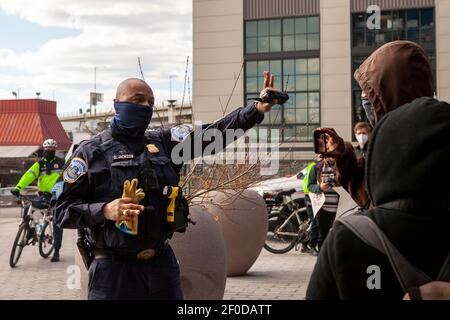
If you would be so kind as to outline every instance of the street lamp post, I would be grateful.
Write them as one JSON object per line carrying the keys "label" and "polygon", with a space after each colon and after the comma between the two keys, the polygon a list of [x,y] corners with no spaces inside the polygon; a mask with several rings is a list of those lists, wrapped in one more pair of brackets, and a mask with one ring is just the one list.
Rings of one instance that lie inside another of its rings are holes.
{"label": "street lamp post", "polygon": [[172,79],[177,77],[175,76],[177,75],[169,75],[169,80],[170,84],[169,82],[170,88],[170,100],[174,100],[172,98]]}

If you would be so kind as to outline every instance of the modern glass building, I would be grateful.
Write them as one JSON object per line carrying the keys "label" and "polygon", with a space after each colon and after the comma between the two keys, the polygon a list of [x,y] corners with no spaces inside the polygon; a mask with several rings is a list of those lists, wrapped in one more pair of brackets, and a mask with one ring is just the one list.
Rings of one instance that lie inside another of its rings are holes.
{"label": "modern glass building", "polygon": [[[287,160],[308,160],[312,158],[312,131],[318,127],[332,127],[347,140],[351,140],[353,124],[365,118],[361,111],[360,90],[353,78],[353,73],[363,60],[381,45],[394,40],[409,40],[421,44],[427,52],[436,74],[436,91],[438,98],[450,101],[450,1],[446,0],[193,0],[194,50],[194,69],[193,110],[197,119],[212,121],[222,116],[226,104],[229,99],[228,112],[245,103],[249,98],[257,96],[263,85],[262,71],[269,70],[276,76],[276,86],[287,91],[291,98],[285,105],[275,107],[259,128],[277,128],[281,130],[281,151],[287,153]],[[366,26],[371,14],[366,12],[370,5],[377,5],[381,9],[380,29],[371,30]]]}
{"label": "modern glass building", "polygon": [[[353,73],[365,59],[377,48],[388,42],[398,40],[407,40],[415,42],[421,45],[426,51],[434,69],[436,70],[436,28],[435,7],[427,7],[417,8],[413,7],[408,9],[385,10],[381,12],[381,28],[373,30],[367,29],[367,24],[370,14],[363,12],[356,12],[352,13],[352,70]],[[352,90],[353,122],[365,120],[365,116],[361,107],[361,91],[357,82],[353,79]]]}

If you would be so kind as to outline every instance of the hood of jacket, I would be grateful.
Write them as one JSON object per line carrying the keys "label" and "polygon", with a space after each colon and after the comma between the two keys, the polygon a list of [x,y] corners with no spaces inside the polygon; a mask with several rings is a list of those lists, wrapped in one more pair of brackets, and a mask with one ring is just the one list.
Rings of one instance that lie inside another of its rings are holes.
{"label": "hood of jacket", "polygon": [[387,114],[377,125],[374,131],[369,145],[366,166],[366,186],[372,203],[377,206],[396,200],[411,199],[426,202],[430,208],[435,204],[450,205],[450,191],[450,105],[431,98],[422,97]]}
{"label": "hood of jacket", "polygon": [[387,113],[403,105],[421,97],[433,97],[435,90],[433,72],[428,58],[424,50],[418,45],[409,41],[395,41],[384,45],[371,54],[356,71],[354,76],[361,88],[366,94],[368,99],[374,106],[378,121]]}

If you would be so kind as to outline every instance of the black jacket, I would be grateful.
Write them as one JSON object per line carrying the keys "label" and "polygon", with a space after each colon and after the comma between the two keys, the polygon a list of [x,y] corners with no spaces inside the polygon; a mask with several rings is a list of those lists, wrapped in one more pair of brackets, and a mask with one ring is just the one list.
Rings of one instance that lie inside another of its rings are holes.
{"label": "black jacket", "polygon": [[[450,105],[430,98],[419,98],[411,103],[403,106],[385,116],[376,127],[368,149],[366,168],[366,186],[370,199],[375,207],[364,214],[373,219],[407,260],[432,278],[436,277],[450,250],[450,211],[450,170],[447,163],[450,158]],[[386,256],[361,241],[349,230],[337,221],[324,243],[310,281],[306,297],[308,299],[401,299],[404,294]],[[367,270],[372,265],[379,266],[381,273],[381,289],[368,289],[367,280],[374,273]],[[406,200],[395,209],[382,208],[388,203],[400,200]]]}

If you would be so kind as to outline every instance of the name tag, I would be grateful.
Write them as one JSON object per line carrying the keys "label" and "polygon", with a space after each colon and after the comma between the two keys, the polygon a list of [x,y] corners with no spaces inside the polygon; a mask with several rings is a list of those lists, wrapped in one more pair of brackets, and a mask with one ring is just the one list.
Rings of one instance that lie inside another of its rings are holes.
{"label": "name tag", "polygon": [[134,154],[121,154],[119,155],[114,155],[113,158],[114,161],[123,160],[128,160],[133,159],[135,158]]}

